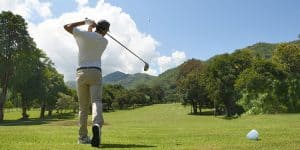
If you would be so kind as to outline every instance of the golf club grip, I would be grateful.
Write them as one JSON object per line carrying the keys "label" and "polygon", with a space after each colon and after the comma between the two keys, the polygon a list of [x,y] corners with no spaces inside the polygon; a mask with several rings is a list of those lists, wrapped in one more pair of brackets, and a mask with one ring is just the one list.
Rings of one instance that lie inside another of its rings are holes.
{"label": "golf club grip", "polygon": [[116,42],[122,46],[124,48],[134,55],[146,64],[147,64],[144,60],[137,55],[129,49],[116,39],[108,33],[105,33]]}

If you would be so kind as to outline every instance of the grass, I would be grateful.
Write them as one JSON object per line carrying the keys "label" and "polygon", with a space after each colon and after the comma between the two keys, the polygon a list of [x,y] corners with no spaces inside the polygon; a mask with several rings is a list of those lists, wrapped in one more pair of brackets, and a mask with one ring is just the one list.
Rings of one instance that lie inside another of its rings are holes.
{"label": "grass", "polygon": [[[104,114],[106,122],[103,128],[102,141],[102,149],[155,149],[168,150],[184,149],[188,150],[209,149],[264,149],[277,150],[288,149],[286,150],[300,149],[300,114],[282,114],[272,115],[242,116],[241,118],[229,120],[222,117],[217,117],[205,115],[201,116],[188,115],[190,109],[179,104],[163,104],[139,108],[133,110],[119,111]],[[77,145],[77,134],[78,130],[77,123],[77,117],[68,116],[68,119],[48,119],[46,120],[32,119],[28,121],[16,121],[17,116],[20,116],[20,112],[10,112],[5,114],[7,120],[0,124],[0,149],[22,149],[26,150],[39,149],[56,149],[60,150],[81,149],[94,149],[87,145]],[[260,134],[260,139],[257,141],[246,140],[246,134],[252,129],[256,129]],[[31,117],[37,117],[39,112],[37,111],[31,111]]]}

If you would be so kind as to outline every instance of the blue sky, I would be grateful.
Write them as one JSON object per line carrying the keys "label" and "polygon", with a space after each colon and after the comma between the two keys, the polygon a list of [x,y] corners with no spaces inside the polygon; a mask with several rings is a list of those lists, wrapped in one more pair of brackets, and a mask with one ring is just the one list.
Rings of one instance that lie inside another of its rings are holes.
{"label": "blue sky", "polygon": [[[11,10],[24,16],[29,23],[29,30],[39,47],[45,50],[50,57],[56,63],[58,70],[64,73],[68,79],[74,78],[73,71],[76,67],[76,53],[72,49],[76,49],[74,40],[61,29],[62,24],[72,21],[77,21],[86,16],[96,19],[100,17],[105,17],[112,23],[111,28],[112,34],[117,36],[123,42],[148,61],[150,62],[150,69],[149,74],[157,75],[168,69],[176,66],[188,59],[195,58],[205,60],[215,55],[225,53],[230,53],[237,49],[243,48],[259,42],[264,42],[273,43],[297,40],[300,33],[300,0],[184,0],[107,0],[103,1],[93,0],[22,0],[17,2],[6,0],[1,0],[0,10]],[[121,48],[111,41],[109,49],[113,52],[104,55],[104,75],[116,71],[122,71],[126,73],[134,73],[141,72],[142,68],[140,62],[122,51],[116,50]],[[69,49],[64,55],[68,55],[71,60],[57,54],[61,52],[61,49]],[[115,58],[119,53],[123,53],[119,62],[112,59],[108,56]],[[55,43],[58,47],[54,50],[52,45],[46,43]],[[59,32],[59,36],[50,34]],[[40,7],[35,7],[37,2]],[[13,7],[18,5],[23,7]],[[46,29],[52,31],[45,32]]]}
{"label": "blue sky", "polygon": [[[107,0],[105,1],[121,8],[128,13],[136,23],[138,28],[143,32],[150,34],[162,44],[158,48],[161,53],[166,55],[171,54],[175,49],[184,50],[188,58],[196,58],[206,60],[214,55],[232,51],[236,49],[241,48],[260,42],[267,42],[272,43],[296,40],[300,30],[300,1],[296,0],[213,0],[125,0]],[[52,7],[54,15],[59,15],[65,12],[76,10],[77,4],[73,1],[52,0]],[[89,6],[94,6],[98,0],[89,0]]]}
{"label": "blue sky", "polygon": [[[178,0],[130,0],[126,1],[122,0],[110,0],[109,2],[122,8],[132,16],[142,31],[148,32],[163,44],[158,48],[164,53],[171,53],[167,50],[177,49],[184,50],[189,58],[195,57],[201,59],[207,59],[214,55],[226,52],[230,52],[236,49],[245,47],[258,42],[279,42],[295,40],[300,32],[300,1],[296,0],[188,0],[184,1]],[[146,21],[150,18],[150,22]]]}
{"label": "blue sky", "polygon": [[[105,0],[107,2],[122,8],[124,12],[128,13],[136,23],[139,30],[146,33],[150,34],[161,43],[158,49],[161,53],[166,55],[170,54],[175,50],[184,50],[188,58],[196,58],[206,60],[214,55],[232,51],[260,42],[268,42],[272,43],[296,40],[300,30],[300,0],[206,0],[135,0]],[[62,13],[76,10],[77,4],[73,1],[52,0],[53,5],[52,7],[54,15],[59,15]],[[90,0],[88,5],[92,6],[96,4],[96,0]]]}

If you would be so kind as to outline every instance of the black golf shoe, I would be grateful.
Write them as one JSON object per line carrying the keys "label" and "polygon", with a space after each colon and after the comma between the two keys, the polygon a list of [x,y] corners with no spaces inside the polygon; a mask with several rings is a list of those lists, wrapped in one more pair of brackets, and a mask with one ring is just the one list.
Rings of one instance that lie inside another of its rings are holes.
{"label": "black golf shoe", "polygon": [[101,130],[100,126],[98,124],[94,124],[92,127],[92,131],[93,135],[91,142],[91,146],[94,147],[99,147],[100,144]]}

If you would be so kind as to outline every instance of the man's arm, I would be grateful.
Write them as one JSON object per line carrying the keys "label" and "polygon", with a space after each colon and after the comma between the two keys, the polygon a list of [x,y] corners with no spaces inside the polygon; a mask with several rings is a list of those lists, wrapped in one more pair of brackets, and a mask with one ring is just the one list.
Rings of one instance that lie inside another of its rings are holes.
{"label": "man's arm", "polygon": [[73,29],[78,26],[85,25],[85,21],[78,21],[80,22],[76,22],[64,25],[64,29],[71,34],[73,34]]}
{"label": "man's arm", "polygon": [[92,24],[89,25],[88,30],[89,32],[93,32],[93,28],[97,27],[96,26],[96,24],[93,20]]}

